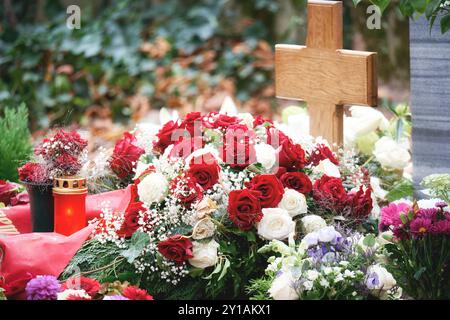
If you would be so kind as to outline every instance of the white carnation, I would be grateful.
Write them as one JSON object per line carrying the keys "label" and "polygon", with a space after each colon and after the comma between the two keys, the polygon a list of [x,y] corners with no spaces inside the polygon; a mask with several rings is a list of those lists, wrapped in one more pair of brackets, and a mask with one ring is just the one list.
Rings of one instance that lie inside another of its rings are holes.
{"label": "white carnation", "polygon": [[194,241],[193,244],[193,258],[189,259],[189,263],[194,267],[203,269],[208,267],[213,266],[217,263],[218,257],[218,252],[219,245],[214,239],[206,243]]}
{"label": "white carnation", "polygon": [[307,215],[301,219],[302,227],[304,233],[307,234],[318,230],[324,227],[327,225],[325,220],[321,217],[317,215]]}
{"label": "white carnation", "polygon": [[273,239],[282,240],[288,238],[289,235],[294,232],[295,228],[295,223],[290,216],[287,211],[279,208],[267,208],[262,210],[263,212],[263,217],[258,224],[258,234],[263,238],[269,240],[275,240]]}
{"label": "white carnation", "polygon": [[163,200],[168,189],[168,182],[164,175],[158,172],[154,172],[144,177],[144,178],[138,185],[138,193],[140,200],[144,202],[145,204],[149,205],[155,202],[159,202]]}
{"label": "white carnation", "polygon": [[306,198],[303,194],[293,189],[285,188],[285,192],[282,199],[279,204],[278,207],[287,211],[292,218],[300,214],[307,213],[307,209],[308,209],[307,205]]}

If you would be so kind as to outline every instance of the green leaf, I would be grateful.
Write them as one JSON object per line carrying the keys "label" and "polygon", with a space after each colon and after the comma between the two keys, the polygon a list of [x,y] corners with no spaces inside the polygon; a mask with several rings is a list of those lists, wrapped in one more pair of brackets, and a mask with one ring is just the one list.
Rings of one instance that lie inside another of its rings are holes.
{"label": "green leaf", "polygon": [[420,268],[414,275],[414,278],[417,280],[419,280],[422,274],[426,271],[426,267],[424,267]]}
{"label": "green leaf", "polygon": [[391,0],[371,0],[371,4],[372,3],[377,6],[378,6],[381,12],[382,14],[386,8],[389,4]]}
{"label": "green leaf", "polygon": [[399,9],[403,16],[404,15],[406,17],[411,17],[414,13],[414,9],[409,0],[401,0],[400,4],[399,5]]}
{"label": "green leaf", "polygon": [[227,259],[226,258],[224,265],[222,269],[222,271],[217,281],[219,281],[226,275],[227,271],[230,266],[230,261]]}
{"label": "green leaf", "polygon": [[425,14],[428,19],[439,9],[441,2],[441,0],[430,0],[427,6],[426,7]]}
{"label": "green leaf", "polygon": [[126,258],[129,263],[133,263],[136,258],[140,256],[145,247],[150,243],[150,238],[148,234],[143,232],[135,232],[132,236],[130,245],[128,249],[121,251],[121,255]]}
{"label": "green leaf", "polygon": [[363,0],[353,0],[354,6],[356,6]]}
{"label": "green leaf", "polygon": [[447,32],[450,28],[450,14],[448,14],[443,17],[442,18],[440,23],[441,29],[441,33],[443,34]]}
{"label": "green leaf", "polygon": [[364,245],[368,247],[373,247],[375,245],[376,241],[375,236],[373,234],[369,234],[364,238],[363,243]]}
{"label": "green leaf", "polygon": [[405,179],[395,184],[386,196],[386,200],[390,202],[401,199],[402,198],[408,198],[412,197],[414,190],[413,184],[412,181]]}

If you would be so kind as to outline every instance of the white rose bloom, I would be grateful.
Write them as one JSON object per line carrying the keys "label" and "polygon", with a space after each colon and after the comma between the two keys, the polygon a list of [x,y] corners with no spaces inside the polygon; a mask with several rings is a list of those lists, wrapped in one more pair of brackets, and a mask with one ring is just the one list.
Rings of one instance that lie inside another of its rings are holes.
{"label": "white rose bloom", "polygon": [[203,219],[197,222],[195,226],[194,227],[192,234],[193,239],[198,240],[199,240],[211,237],[214,235],[216,228],[215,224],[211,221],[213,220],[206,218],[208,219]]}
{"label": "white rose bloom", "polygon": [[306,198],[303,194],[293,189],[285,188],[285,192],[282,199],[279,204],[278,207],[287,211],[290,216],[294,217],[298,215],[307,213],[307,209],[308,209],[307,205]]}
{"label": "white rose bloom", "polygon": [[262,165],[265,169],[271,169],[274,165],[277,160],[276,151],[271,145],[264,143],[260,143],[256,145],[255,146],[256,161]]}
{"label": "white rose bloom", "polygon": [[273,239],[282,240],[288,238],[289,235],[295,231],[295,223],[290,216],[287,211],[282,209],[276,208],[267,208],[262,210],[263,214],[263,218],[261,220],[258,224],[257,230],[259,235],[263,238],[267,240],[275,240]]}
{"label": "white rose bloom", "polygon": [[302,227],[303,232],[306,234],[316,231],[327,226],[326,221],[321,217],[317,215],[307,215],[301,219]]}
{"label": "white rose bloom", "polygon": [[314,173],[319,174],[324,174],[329,176],[332,177],[340,178],[341,176],[339,169],[339,167],[337,166],[328,159],[325,159],[320,161],[318,165],[314,167],[313,168]]}
{"label": "white rose bloom", "polygon": [[392,289],[396,285],[396,281],[392,275],[392,274],[388,272],[385,268],[379,265],[373,265],[368,268],[367,273],[366,285],[369,290],[373,290],[373,294],[380,290],[385,291]]}
{"label": "white rose bloom", "polygon": [[237,116],[238,118],[242,120],[242,121],[249,129],[253,129],[253,127],[254,117],[249,113],[238,113]]}
{"label": "white rose bloom", "polygon": [[295,281],[290,272],[285,272],[275,278],[268,292],[274,300],[298,300],[299,297],[295,289],[294,290]]}
{"label": "white rose bloom", "polygon": [[345,144],[353,145],[356,139],[365,135],[378,129],[382,130],[386,130],[389,126],[389,122],[383,114],[377,110],[373,108],[362,106],[352,106],[350,109],[351,117],[344,117],[344,128]]}
{"label": "white rose bloom", "polygon": [[163,200],[168,189],[168,182],[164,175],[158,172],[154,172],[144,177],[144,178],[138,185],[138,193],[140,200],[144,202],[145,204],[149,205],[155,202],[159,202]]}
{"label": "white rose bloom", "polygon": [[88,295],[86,291],[83,289],[78,289],[80,290],[74,289],[67,289],[63,291],[58,293],[57,294],[57,300],[68,300],[66,299],[70,296],[75,296],[80,298],[91,299],[92,297]]}
{"label": "white rose bloom", "polygon": [[375,148],[373,153],[377,161],[379,161],[382,166],[385,167],[397,169],[403,169],[408,165],[411,158],[410,154],[407,148],[398,143],[391,138],[387,136],[383,137],[375,143]]}
{"label": "white rose bloom", "polygon": [[217,263],[218,257],[218,252],[219,245],[214,239],[206,243],[194,241],[193,244],[193,258],[189,259],[189,263],[194,267],[203,269],[208,267],[213,266]]}

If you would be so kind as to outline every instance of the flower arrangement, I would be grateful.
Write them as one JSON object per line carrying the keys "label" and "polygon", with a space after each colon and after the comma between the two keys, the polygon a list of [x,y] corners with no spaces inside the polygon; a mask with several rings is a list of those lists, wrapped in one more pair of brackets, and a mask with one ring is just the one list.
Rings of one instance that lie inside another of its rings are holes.
{"label": "flower arrangement", "polygon": [[144,288],[150,288],[157,298],[233,298],[246,296],[245,287],[249,280],[263,274],[264,255],[257,253],[258,248],[272,240],[284,240],[298,232],[300,218],[308,212],[313,212],[331,221],[337,216],[347,225],[358,227],[366,220],[374,208],[369,178],[352,157],[342,158],[331,150],[326,141],[320,139],[296,142],[269,120],[247,114],[231,115],[213,112],[203,115],[198,112],[191,112],[184,119],[170,120],[155,135],[150,151],[145,151],[130,133],[116,145],[111,164],[121,176],[126,177],[134,171],[131,200],[125,212],[114,212],[105,204],[101,218],[97,223],[93,236],[78,253],[67,268],[63,277],[72,272],[76,266],[99,280],[117,275],[128,278],[131,283],[141,283]]}
{"label": "flower arrangement", "polygon": [[316,216],[307,216],[302,219],[305,228],[310,230],[297,245],[292,238],[288,244],[275,240],[260,249],[260,252],[274,252],[278,255],[270,257],[265,276],[252,281],[248,288],[249,293],[253,299],[300,300],[321,299],[356,300],[372,298],[387,299],[395,299],[401,297],[401,291],[393,277],[382,264],[383,258],[380,250],[381,246],[372,234],[365,235],[342,227],[322,226],[326,223]]}
{"label": "flower arrangement", "polygon": [[62,282],[58,280],[55,276],[47,275],[40,275],[29,278],[21,287],[14,288],[11,286],[7,286],[6,289],[2,289],[5,295],[5,299],[9,298],[13,299],[18,297],[16,292],[23,291],[27,300],[153,300],[153,298],[147,291],[131,285],[127,282],[101,283],[93,279],[81,276],[72,277]]}
{"label": "flower arrangement", "polygon": [[35,162],[29,162],[18,169],[19,173],[19,179],[24,182],[41,184],[50,183],[54,177],[76,175],[81,169],[87,157],[87,141],[80,136],[77,132],[67,132],[59,129],[53,137],[44,139],[42,143],[35,148],[34,152],[37,159]]}
{"label": "flower arrangement", "polygon": [[439,199],[430,199],[428,200],[420,200],[414,203],[406,201],[399,201],[383,208],[381,212],[380,231],[392,242],[386,245],[386,249],[389,254],[390,267],[409,296],[418,299],[450,299],[450,286],[448,280],[450,273],[450,209],[447,203]]}

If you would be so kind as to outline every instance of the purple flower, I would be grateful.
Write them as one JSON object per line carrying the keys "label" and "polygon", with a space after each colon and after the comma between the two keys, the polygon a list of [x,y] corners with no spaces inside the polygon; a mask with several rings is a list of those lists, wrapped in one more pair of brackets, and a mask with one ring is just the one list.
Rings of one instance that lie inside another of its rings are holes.
{"label": "purple flower", "polygon": [[40,275],[29,281],[25,289],[27,296],[27,300],[57,300],[57,293],[60,292],[61,288],[60,284],[56,277],[48,275]]}
{"label": "purple flower", "polygon": [[106,296],[102,299],[105,300],[129,300],[129,299],[121,295],[112,295],[110,296]]}
{"label": "purple flower", "polygon": [[440,201],[438,202],[434,205],[438,208],[443,209],[447,207],[449,205],[444,201]]}
{"label": "purple flower", "polygon": [[367,288],[372,289],[378,288],[379,282],[379,278],[377,273],[376,272],[372,272],[368,277],[366,281],[366,284]]}

